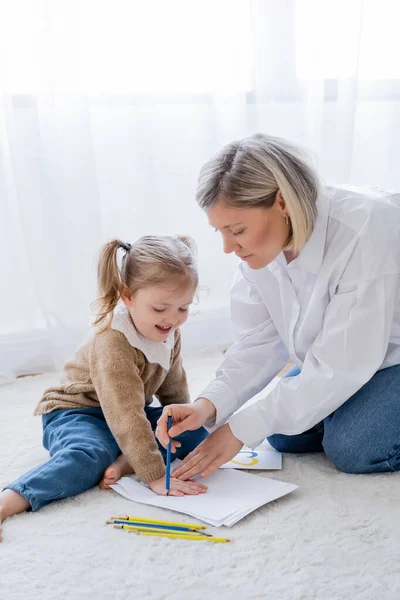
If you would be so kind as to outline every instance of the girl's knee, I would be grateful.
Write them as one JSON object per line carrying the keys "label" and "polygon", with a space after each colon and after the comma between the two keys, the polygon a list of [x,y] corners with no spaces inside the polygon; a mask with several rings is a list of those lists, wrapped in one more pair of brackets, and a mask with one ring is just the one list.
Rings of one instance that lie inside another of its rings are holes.
{"label": "girl's knee", "polygon": [[185,458],[187,454],[194,450],[200,443],[206,439],[209,435],[207,431],[203,426],[198,429],[193,431],[187,431],[182,434],[175,439],[181,443],[181,447],[177,450],[176,457],[181,459]]}
{"label": "girl's knee", "polygon": [[280,452],[291,452],[291,446],[289,436],[281,434],[275,434],[268,437],[267,438],[268,443],[276,450]]}
{"label": "girl's knee", "polygon": [[94,486],[99,481],[103,474],[105,469],[114,461],[116,457],[115,453],[112,453],[108,447],[96,445],[96,446],[83,445],[78,447],[70,447],[68,451],[71,461],[92,480]]}
{"label": "girl's knee", "polygon": [[318,426],[301,434],[290,435],[280,434],[275,434],[266,438],[272,447],[281,452],[288,453],[301,453],[318,452],[322,451],[322,447],[321,443],[322,439],[322,434]]}

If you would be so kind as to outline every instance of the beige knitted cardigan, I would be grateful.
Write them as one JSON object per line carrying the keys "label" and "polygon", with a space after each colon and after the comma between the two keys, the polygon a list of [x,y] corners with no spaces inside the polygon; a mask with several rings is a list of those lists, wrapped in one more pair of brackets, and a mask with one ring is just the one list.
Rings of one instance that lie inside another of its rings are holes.
{"label": "beige knitted cardigan", "polygon": [[152,402],[154,394],[163,406],[174,403],[189,403],[189,394],[186,376],[181,359],[181,338],[179,330],[175,331],[174,344],[171,350],[170,367],[168,371],[156,363],[150,363],[142,351],[132,346],[122,332],[109,328],[100,333],[95,333],[85,340],[70,360],[65,364],[60,386],[49,388],[45,391],[35,411],[37,415],[45,414],[57,409],[69,409],[101,406],[107,423],[121,450],[138,476],[147,484],[165,475],[165,467],[152,430],[144,410]]}

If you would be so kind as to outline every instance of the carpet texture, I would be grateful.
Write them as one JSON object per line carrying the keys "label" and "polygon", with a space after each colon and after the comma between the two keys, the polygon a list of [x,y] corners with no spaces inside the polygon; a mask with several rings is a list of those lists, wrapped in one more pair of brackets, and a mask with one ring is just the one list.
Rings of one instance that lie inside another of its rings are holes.
{"label": "carpet texture", "polygon": [[[400,600],[400,474],[364,475],[343,475],[321,454],[298,456],[284,456],[283,471],[252,475],[270,477],[298,484],[300,488],[288,496],[260,509],[231,528],[214,530],[234,538],[234,544],[221,544],[138,537],[105,525],[105,520],[112,515],[126,513],[165,519],[177,519],[177,514],[129,502],[114,492],[102,492],[97,488],[77,497],[52,504],[38,512],[19,515],[4,523],[4,542],[0,546],[0,599],[5,600],[79,600],[93,597],[97,600],[155,599],[176,600],[191,599],[246,600],[271,598],[275,600]],[[23,379],[0,388],[0,486],[12,480],[23,472],[45,460],[48,454],[41,446],[41,421],[31,414],[42,391],[59,380],[53,373]],[[220,359],[217,354],[204,354],[186,362],[193,397],[207,383]]]}

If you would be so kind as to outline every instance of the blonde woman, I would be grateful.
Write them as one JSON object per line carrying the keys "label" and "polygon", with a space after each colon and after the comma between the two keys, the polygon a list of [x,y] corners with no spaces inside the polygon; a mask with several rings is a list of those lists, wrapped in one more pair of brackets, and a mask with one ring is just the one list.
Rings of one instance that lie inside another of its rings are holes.
{"label": "blonde woman", "polygon": [[[350,473],[368,473],[400,470],[400,195],[378,188],[342,186],[328,187],[322,185],[302,150],[282,139],[264,135],[257,135],[227,145],[201,169],[196,200],[204,210],[210,223],[222,237],[225,253],[236,253],[240,261],[231,292],[231,314],[235,338],[216,375],[192,406],[173,406],[174,425],[169,432],[172,437],[203,425],[214,427],[213,433],[188,456],[173,475],[183,480],[198,474],[207,476],[236,454],[244,444],[254,448],[266,438],[279,451],[296,453],[323,451],[339,470]],[[268,396],[237,413],[238,409],[272,380],[289,359],[296,365]],[[164,447],[169,441],[164,413],[155,432]]]}

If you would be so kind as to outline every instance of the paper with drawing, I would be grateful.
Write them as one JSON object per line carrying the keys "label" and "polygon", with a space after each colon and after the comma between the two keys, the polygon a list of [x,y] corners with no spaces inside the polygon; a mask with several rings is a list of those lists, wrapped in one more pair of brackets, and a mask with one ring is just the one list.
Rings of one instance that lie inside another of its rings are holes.
{"label": "paper with drawing", "polygon": [[263,444],[253,450],[245,446],[232,460],[224,464],[219,468],[229,468],[255,470],[278,470],[282,469],[282,454],[270,446],[267,441],[263,443]]}

